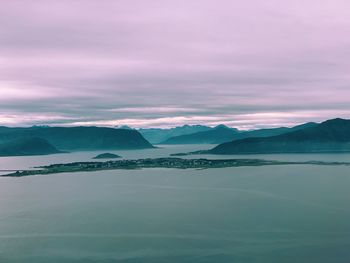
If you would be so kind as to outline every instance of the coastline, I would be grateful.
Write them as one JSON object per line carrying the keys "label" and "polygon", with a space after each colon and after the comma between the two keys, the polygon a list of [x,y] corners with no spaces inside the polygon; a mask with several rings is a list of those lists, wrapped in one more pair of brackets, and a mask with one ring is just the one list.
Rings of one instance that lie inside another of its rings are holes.
{"label": "coastline", "polygon": [[257,159],[191,159],[169,157],[167,158],[153,158],[129,160],[130,159],[100,162],[78,162],[57,164],[35,167],[36,170],[32,169],[24,170],[17,170],[13,169],[15,172],[3,175],[3,177],[19,177],[35,175],[42,175],[62,173],[99,171],[106,170],[128,170],[137,169],[154,168],[177,169],[210,169],[235,167],[256,166],[279,165],[341,165],[350,166],[350,162],[334,162],[312,161],[299,162],[287,161],[281,161]]}

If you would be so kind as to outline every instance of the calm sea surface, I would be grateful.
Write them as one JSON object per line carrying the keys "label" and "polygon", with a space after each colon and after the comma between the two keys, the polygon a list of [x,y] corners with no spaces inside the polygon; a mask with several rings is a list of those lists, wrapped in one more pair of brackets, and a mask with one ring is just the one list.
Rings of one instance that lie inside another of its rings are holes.
{"label": "calm sea surface", "polygon": [[[266,263],[350,263],[350,166],[327,166],[295,165],[192,170],[157,169],[104,171],[84,173],[72,173],[16,178],[0,178],[0,263],[40,263],[97,262],[101,263],[128,262],[156,262]],[[0,158],[0,169],[22,169],[47,164],[78,161],[88,161],[100,152],[80,152],[45,156]],[[257,158],[277,160],[291,160],[350,161],[350,154],[291,155],[205,156],[209,158]],[[114,151],[126,158],[166,157],[171,153],[205,149],[211,146],[188,146],[164,146],[160,149],[137,151]]]}

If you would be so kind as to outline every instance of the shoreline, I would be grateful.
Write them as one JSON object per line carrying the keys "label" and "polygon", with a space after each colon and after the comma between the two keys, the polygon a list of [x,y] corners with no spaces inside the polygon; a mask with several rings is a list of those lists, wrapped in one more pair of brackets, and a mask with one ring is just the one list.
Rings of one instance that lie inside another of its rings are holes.
{"label": "shoreline", "polygon": [[20,177],[36,175],[42,175],[62,173],[99,171],[108,170],[128,170],[150,168],[181,169],[213,169],[218,168],[241,167],[256,166],[279,165],[337,165],[350,166],[350,162],[333,162],[311,161],[301,162],[283,161],[279,161],[259,159],[203,159],[205,158],[197,159],[187,159],[171,157],[164,158],[153,158],[130,160],[119,160],[100,162],[79,162],[56,164],[45,166],[33,167],[38,170],[30,169],[20,169],[18,170],[12,169],[13,173],[5,174],[0,176],[5,177]]}

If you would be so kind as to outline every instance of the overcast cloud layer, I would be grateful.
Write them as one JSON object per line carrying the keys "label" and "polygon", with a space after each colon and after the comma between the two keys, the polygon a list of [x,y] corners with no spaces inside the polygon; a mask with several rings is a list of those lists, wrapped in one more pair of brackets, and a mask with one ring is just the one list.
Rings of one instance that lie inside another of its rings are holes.
{"label": "overcast cloud layer", "polygon": [[42,124],[55,125],[129,125],[135,127],[165,127],[186,124],[199,124],[216,125],[221,123],[241,128],[252,128],[299,124],[308,121],[319,121],[335,117],[350,118],[350,0],[344,0],[147,0],[99,1],[1,0],[0,5],[0,125],[17,126]]}

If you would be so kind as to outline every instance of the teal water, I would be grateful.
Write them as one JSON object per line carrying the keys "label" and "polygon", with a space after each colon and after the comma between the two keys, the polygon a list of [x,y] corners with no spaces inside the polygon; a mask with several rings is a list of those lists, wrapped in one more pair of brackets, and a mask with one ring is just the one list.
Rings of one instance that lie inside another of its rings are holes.
{"label": "teal water", "polygon": [[[8,263],[95,262],[109,263],[120,262],[177,262],[308,263],[350,263],[350,167],[340,166],[316,166],[296,165],[292,166],[274,166],[195,170],[155,169],[129,171],[123,170],[82,173],[73,173],[17,178],[0,178],[0,262]],[[26,168],[47,163],[90,160],[97,152],[75,153],[36,157],[16,157],[0,158],[0,169]],[[350,154],[325,154],[321,155],[287,155],[253,156],[268,159],[350,161]],[[165,156],[172,152],[191,150],[191,146],[166,147],[165,148],[141,151],[121,151],[115,152],[127,158]]]}

